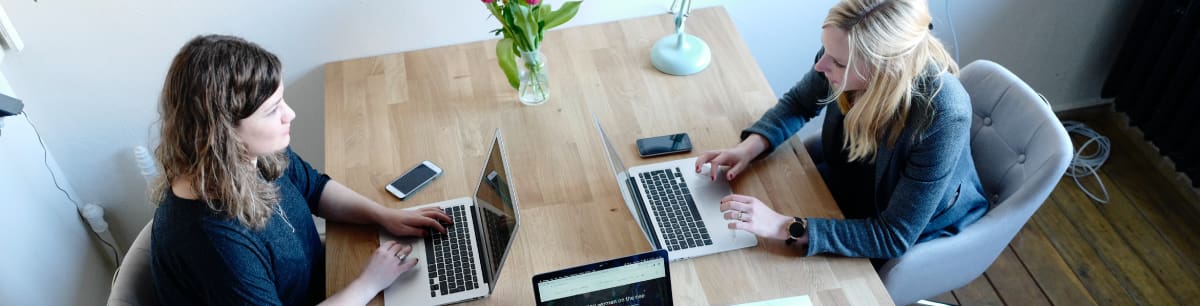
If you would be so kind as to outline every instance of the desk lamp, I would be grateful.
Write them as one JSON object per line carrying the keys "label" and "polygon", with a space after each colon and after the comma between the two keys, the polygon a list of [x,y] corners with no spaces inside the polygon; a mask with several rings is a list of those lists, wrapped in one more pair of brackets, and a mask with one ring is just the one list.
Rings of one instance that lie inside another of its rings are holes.
{"label": "desk lamp", "polygon": [[674,0],[670,7],[675,17],[675,32],[659,40],[652,46],[650,59],[653,66],[662,72],[673,75],[684,76],[697,73],[705,69],[711,63],[711,53],[709,47],[702,39],[684,32],[684,23],[691,9],[691,0]]}

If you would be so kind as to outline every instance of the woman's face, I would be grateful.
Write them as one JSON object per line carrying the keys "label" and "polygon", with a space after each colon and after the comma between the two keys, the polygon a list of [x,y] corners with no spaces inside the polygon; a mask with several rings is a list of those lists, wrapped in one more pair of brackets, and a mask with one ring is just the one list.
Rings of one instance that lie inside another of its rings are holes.
{"label": "woman's face", "polygon": [[[862,60],[855,60],[854,66],[858,70],[851,70],[847,76],[846,72],[849,55],[849,44],[846,32],[834,26],[828,26],[823,28],[821,39],[825,52],[815,65],[814,69],[824,74],[829,81],[832,88],[840,88],[844,85],[844,91],[851,92],[865,89],[868,83],[866,76],[871,75],[871,70]],[[845,76],[849,79],[844,80]]]}
{"label": "woman's face", "polygon": [[237,123],[236,132],[238,138],[247,148],[252,156],[262,156],[279,152],[287,147],[290,142],[290,124],[295,117],[295,113],[286,103],[283,98],[283,88],[282,83],[277,90],[250,116],[241,120]]}

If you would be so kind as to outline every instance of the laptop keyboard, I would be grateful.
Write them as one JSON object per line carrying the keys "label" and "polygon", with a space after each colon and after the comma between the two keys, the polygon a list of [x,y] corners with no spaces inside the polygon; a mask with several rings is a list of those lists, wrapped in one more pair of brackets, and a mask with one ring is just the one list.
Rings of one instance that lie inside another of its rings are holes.
{"label": "laptop keyboard", "polygon": [[478,284],[468,231],[469,227],[465,206],[446,207],[445,212],[453,219],[454,225],[446,226],[447,233],[443,234],[431,231],[424,237],[430,244],[425,248],[429,274],[430,290],[431,297],[456,293],[477,288]]}
{"label": "laptop keyboard", "polygon": [[647,202],[652,205],[655,216],[659,223],[664,239],[663,246],[670,251],[692,248],[701,246],[712,245],[712,241],[687,186],[680,169],[677,167],[673,169],[666,169],[641,173],[640,177],[646,192],[649,198]]}

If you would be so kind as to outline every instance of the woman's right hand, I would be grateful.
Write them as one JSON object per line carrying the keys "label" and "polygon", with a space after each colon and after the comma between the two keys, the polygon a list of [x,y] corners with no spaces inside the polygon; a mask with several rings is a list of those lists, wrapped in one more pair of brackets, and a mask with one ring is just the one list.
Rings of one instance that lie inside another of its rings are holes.
{"label": "woman's right hand", "polygon": [[702,165],[706,163],[712,163],[709,172],[714,181],[718,172],[719,166],[729,166],[730,168],[726,173],[726,179],[730,181],[734,180],[741,172],[745,170],[753,159],[766,150],[769,142],[759,134],[752,134],[736,146],[730,149],[714,150],[705,152],[698,156],[695,166],[695,171],[700,174]]}
{"label": "woman's right hand", "polygon": [[401,244],[394,241],[387,241],[378,247],[371,257],[369,262],[360,276],[358,280],[362,281],[370,290],[372,296],[391,285],[400,275],[412,269],[418,262],[418,258],[407,258],[412,249],[410,245]]}
{"label": "woman's right hand", "polygon": [[417,258],[407,258],[413,247],[392,241],[381,244],[375,251],[361,274],[342,290],[336,293],[321,303],[321,305],[363,305],[368,303],[381,291],[388,287],[402,274],[412,269],[418,262]]}

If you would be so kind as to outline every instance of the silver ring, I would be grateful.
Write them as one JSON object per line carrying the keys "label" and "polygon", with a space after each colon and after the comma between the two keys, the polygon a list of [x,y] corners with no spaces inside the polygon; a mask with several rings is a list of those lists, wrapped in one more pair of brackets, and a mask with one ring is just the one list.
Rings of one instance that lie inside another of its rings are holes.
{"label": "silver ring", "polygon": [[746,222],[749,221],[745,218],[743,217],[747,216],[747,214],[739,211],[739,217],[738,219],[743,222]]}
{"label": "silver ring", "polygon": [[393,255],[396,257],[402,262],[407,258],[408,254],[400,255],[398,254],[400,253],[397,253]]}

